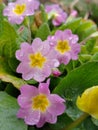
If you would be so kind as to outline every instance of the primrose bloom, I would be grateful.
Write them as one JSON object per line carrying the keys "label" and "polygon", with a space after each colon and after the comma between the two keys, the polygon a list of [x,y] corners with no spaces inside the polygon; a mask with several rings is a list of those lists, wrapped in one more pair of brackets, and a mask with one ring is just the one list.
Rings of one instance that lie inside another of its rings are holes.
{"label": "primrose bloom", "polygon": [[44,81],[46,77],[50,76],[51,72],[52,72],[52,68],[58,67],[59,65],[59,63],[57,59],[56,58],[56,54],[51,48],[49,44],[49,40],[48,42],[47,40],[43,42],[43,41],[40,40],[42,39],[37,38],[33,41],[32,45],[31,45],[27,43],[22,43],[21,45],[21,49],[16,51],[16,58],[21,61],[21,62],[17,68],[17,70],[15,70],[19,73],[22,73],[22,78],[26,80],[32,79],[32,78],[39,82],[40,82]]}
{"label": "primrose bloom", "polygon": [[59,8],[61,7],[57,4],[54,4],[50,5],[46,5],[45,9],[48,14],[48,17],[49,19],[52,18],[54,19],[52,21],[53,25],[57,26],[65,22],[67,17],[67,13],[62,10],[62,8]]}
{"label": "primrose bloom", "polygon": [[80,46],[77,42],[78,40],[78,36],[74,34],[72,34],[71,30],[67,29],[68,30],[60,31],[62,30],[57,30],[55,34],[53,36],[49,36],[48,39],[52,48],[54,48],[54,51],[56,51],[58,59],[60,63],[68,64],[71,59],[74,60],[78,59],[78,54],[80,51]]}
{"label": "primrose bloom", "polygon": [[77,99],[76,103],[78,108],[84,112],[88,113],[89,114],[96,119],[98,119],[98,86],[93,86],[93,87],[86,89],[81,96],[80,98],[80,95]]}
{"label": "primrose bloom", "polygon": [[33,15],[35,10],[38,9],[39,5],[39,2],[36,0],[17,0],[16,2],[12,2],[8,3],[8,4],[7,8],[6,6],[3,12],[4,17],[5,16],[8,16],[8,19],[10,23],[15,24],[21,24],[23,21],[25,16]]}
{"label": "primrose bloom", "polygon": [[62,112],[63,114],[65,110],[65,106],[64,104],[65,100],[61,98],[61,97],[56,94],[50,94],[49,87],[48,89],[49,85],[49,81],[48,79],[47,83],[40,83],[38,88],[37,88],[34,86],[27,85],[23,85],[20,89],[21,93],[18,98],[18,102],[20,106],[20,108],[17,114],[17,117],[20,118],[24,119],[25,123],[29,125],[36,125],[37,127],[41,127],[46,123],[44,122],[52,123],[52,124],[56,123],[57,119],[57,116],[62,114]]}

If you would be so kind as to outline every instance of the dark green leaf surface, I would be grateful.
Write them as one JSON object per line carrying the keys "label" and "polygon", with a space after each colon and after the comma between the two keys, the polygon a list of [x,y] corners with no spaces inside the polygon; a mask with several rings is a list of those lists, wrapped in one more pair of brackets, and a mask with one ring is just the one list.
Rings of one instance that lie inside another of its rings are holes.
{"label": "dark green leaf surface", "polygon": [[50,31],[49,26],[47,23],[45,23],[41,25],[36,34],[36,37],[38,37],[42,39],[42,40],[46,40],[47,36],[50,35]]}
{"label": "dark green leaf surface", "polygon": [[0,92],[0,130],[27,130],[27,127],[23,121],[23,120],[18,119],[16,116],[17,112],[19,108],[18,104],[17,103],[16,99],[10,96],[4,92]]}
{"label": "dark green leaf surface", "polygon": [[14,56],[12,55],[14,55],[17,48],[17,47],[16,41],[17,35],[14,29],[8,22],[4,21],[3,22],[1,27],[0,25],[0,30],[2,30],[2,35],[0,35],[0,55],[3,55],[7,57],[7,58],[12,57]]}
{"label": "dark green leaf surface", "polygon": [[66,112],[74,119],[78,117],[79,117],[80,113],[75,104],[76,103],[76,99],[78,95],[79,95],[86,89],[95,85],[98,85],[98,62],[89,62],[85,64],[70,72],[66,77],[61,80],[61,81],[57,86],[54,91],[54,93],[58,93],[60,95],[64,98],[66,99],[67,103],[67,108]]}

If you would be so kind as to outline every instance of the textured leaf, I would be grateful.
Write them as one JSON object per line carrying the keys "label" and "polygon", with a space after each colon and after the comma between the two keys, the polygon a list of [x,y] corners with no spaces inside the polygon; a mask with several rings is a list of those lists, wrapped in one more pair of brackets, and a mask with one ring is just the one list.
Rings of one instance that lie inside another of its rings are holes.
{"label": "textured leaf", "polygon": [[47,36],[50,35],[50,31],[49,27],[47,23],[45,23],[41,25],[36,34],[36,37],[38,37],[42,39],[42,40],[46,40]]}
{"label": "textured leaf", "polygon": [[98,61],[98,52],[96,53],[92,56],[91,61]]}
{"label": "textured leaf", "polygon": [[86,46],[86,49],[89,53],[92,52],[93,49],[96,43],[96,39],[94,38],[90,39],[86,42],[85,48]]}
{"label": "textured leaf", "polygon": [[23,80],[23,79],[15,77],[11,71],[10,70],[10,69],[6,63],[5,60],[0,57],[0,79],[5,82],[9,82],[11,83],[18,89],[23,85],[27,83]]}
{"label": "textured leaf", "polygon": [[83,20],[82,22],[75,32],[77,35],[78,33],[79,39],[79,41],[81,41],[85,39],[85,38],[89,36],[93,33],[97,31],[97,27],[95,23],[93,21],[89,20],[85,21]]}
{"label": "textured leaf", "polygon": [[0,121],[0,130],[27,130],[27,126],[24,124],[23,120],[17,119],[16,115],[19,108],[18,104],[17,103],[16,99],[10,96],[4,92],[0,92],[0,118],[1,116]]}
{"label": "textured leaf", "polygon": [[66,113],[58,117],[58,119],[56,123],[52,125],[53,124],[49,125],[52,130],[61,130],[67,126],[68,124],[72,123],[72,119],[69,117],[68,116]]}
{"label": "textured leaf", "polygon": [[1,49],[0,50],[0,54],[3,55],[8,58],[10,57],[14,57],[12,56],[14,55],[17,48],[17,44],[16,41],[17,35],[14,29],[8,22],[4,21],[3,22],[1,27],[0,25],[0,30],[2,30],[2,35],[0,35],[0,45]]}
{"label": "textured leaf", "polygon": [[98,85],[98,62],[89,62],[85,64],[70,72],[66,77],[61,80],[61,81],[57,86],[54,91],[54,93],[57,93],[67,100],[67,109],[66,111],[68,115],[74,119],[78,117],[80,114],[80,113],[76,106],[76,100],[77,96],[81,94],[84,90],[95,85]]}
{"label": "textured leaf", "polygon": [[48,21],[47,13],[46,13],[43,5],[40,5],[41,13],[41,15],[43,23]]}
{"label": "textured leaf", "polygon": [[85,120],[84,125],[86,129],[87,130],[98,130],[98,126],[97,126],[92,122],[91,118],[89,118]]}
{"label": "textured leaf", "polygon": [[75,18],[77,19],[73,19],[69,22],[64,24],[55,30],[53,30],[52,33],[53,35],[56,31],[56,30],[60,30],[71,29],[73,33],[74,33],[76,29],[77,29],[81,22],[81,18]]}

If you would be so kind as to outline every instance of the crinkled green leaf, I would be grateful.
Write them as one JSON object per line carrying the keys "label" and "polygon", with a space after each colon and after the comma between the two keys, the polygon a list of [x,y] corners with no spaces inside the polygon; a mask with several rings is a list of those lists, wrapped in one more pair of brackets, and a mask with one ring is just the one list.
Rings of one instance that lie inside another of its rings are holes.
{"label": "crinkled green leaf", "polygon": [[96,53],[92,56],[91,61],[98,61],[98,52]]}
{"label": "crinkled green leaf", "polygon": [[2,27],[3,21],[3,8],[4,8],[3,4],[0,4],[0,35],[2,35],[3,29],[3,25]]}
{"label": "crinkled green leaf", "polygon": [[72,123],[73,120],[69,117],[68,116],[65,112],[63,115],[59,116],[57,122],[55,124],[51,124],[49,125],[52,130],[61,130],[67,126],[68,124]]}
{"label": "crinkled green leaf", "polygon": [[81,63],[85,63],[90,61],[92,57],[92,55],[88,54],[82,54],[80,55],[79,56],[79,60]]}
{"label": "crinkled green leaf", "polygon": [[46,13],[43,5],[40,5],[41,13],[41,15],[43,23],[48,21],[47,13]]}
{"label": "crinkled green leaf", "polygon": [[38,37],[42,39],[42,40],[46,40],[48,35],[50,35],[50,29],[48,24],[47,23],[43,23],[39,28],[36,33],[36,37]]}
{"label": "crinkled green leaf", "polygon": [[6,61],[2,58],[0,56],[0,79],[5,82],[9,82],[13,84],[17,89],[20,89],[21,86],[25,84],[27,83],[23,80],[24,79],[18,78],[15,76],[14,76],[9,67],[6,63]]}
{"label": "crinkled green leaf", "polygon": [[78,117],[80,114],[80,113],[77,107],[76,106],[76,102],[77,96],[81,94],[84,90],[95,85],[98,85],[98,62],[90,62],[86,63],[75,69],[69,73],[66,77],[61,80],[61,81],[57,86],[54,91],[54,93],[57,93],[62,96],[62,97],[66,99],[67,105],[68,103],[67,109],[66,111],[68,115],[74,119]]}
{"label": "crinkled green leaf", "polygon": [[76,29],[77,29],[81,22],[81,18],[77,18],[73,19],[69,22],[64,24],[55,30],[53,30],[52,33],[53,35],[56,31],[56,30],[60,30],[71,29],[73,33],[74,33]]}
{"label": "crinkled green leaf", "polygon": [[80,24],[75,32],[77,35],[78,33],[79,39],[79,41],[81,41],[88,37],[89,36],[93,33],[97,31],[97,27],[95,23],[94,22],[90,20],[85,20],[87,21],[83,20],[81,24]]}
{"label": "crinkled green leaf", "polygon": [[84,125],[86,129],[87,130],[98,130],[98,126],[94,124],[92,120],[90,119],[92,118],[87,118],[84,123]]}
{"label": "crinkled green leaf", "polygon": [[98,119],[92,118],[91,117],[92,122],[98,127]]}
{"label": "crinkled green leaf", "polygon": [[8,64],[12,71],[15,72],[16,72],[16,69],[19,63],[19,61],[14,57],[12,57],[8,59]]}
{"label": "crinkled green leaf", "polygon": [[0,50],[0,54],[3,55],[8,58],[10,57],[14,57],[12,56],[14,55],[17,48],[17,44],[16,41],[17,35],[15,30],[14,29],[8,22],[4,21],[3,22],[1,26],[0,25],[0,30],[2,30],[2,34],[0,36],[0,45],[1,49]]}
{"label": "crinkled green leaf", "polygon": [[88,40],[85,45],[86,49],[88,52],[88,53],[92,52],[93,49],[96,43],[96,38],[92,38]]}
{"label": "crinkled green leaf", "polygon": [[16,115],[18,111],[19,107],[17,103],[16,99],[10,96],[4,92],[0,92],[0,118],[1,116],[0,121],[0,130],[27,130],[27,125],[22,121],[24,120],[21,120],[16,117]]}

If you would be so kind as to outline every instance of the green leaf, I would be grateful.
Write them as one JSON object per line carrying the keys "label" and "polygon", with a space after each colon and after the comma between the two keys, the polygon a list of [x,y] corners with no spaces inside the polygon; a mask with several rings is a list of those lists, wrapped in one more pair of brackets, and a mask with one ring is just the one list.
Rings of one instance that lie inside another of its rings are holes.
{"label": "green leaf", "polygon": [[75,32],[77,35],[78,33],[79,39],[79,41],[81,41],[88,37],[89,36],[93,33],[97,31],[97,27],[95,23],[93,21],[89,20],[85,21],[81,21],[83,22],[80,24]]}
{"label": "green leaf", "polygon": [[74,119],[75,119],[80,116],[80,111],[77,109],[76,104],[76,100],[78,96],[79,95],[86,89],[95,85],[98,85],[98,62],[89,62],[87,63],[82,65],[76,69],[75,69],[69,73],[66,77],[61,80],[61,81],[56,87],[54,91],[54,93],[58,93],[60,95],[64,98],[66,99],[67,107],[66,113],[71,117]]}
{"label": "green leaf", "polygon": [[91,38],[93,39],[90,39],[87,41],[85,45],[86,49],[89,53],[92,52],[93,49],[96,43],[96,39],[95,38]]}
{"label": "green leaf", "polygon": [[41,25],[39,29],[38,29],[36,33],[36,37],[38,37],[42,39],[42,40],[46,40],[48,35],[50,35],[50,29],[48,24],[46,23],[45,23]]}
{"label": "green leaf", "polygon": [[0,92],[0,118],[1,116],[0,121],[0,130],[27,130],[27,127],[23,121],[23,120],[18,119],[16,116],[16,115],[18,111],[19,107],[17,103],[16,99],[10,96],[4,92]]}
{"label": "green leaf", "polygon": [[47,13],[46,13],[43,5],[41,3],[40,7],[42,19],[43,23],[48,21]]}
{"label": "green leaf", "polygon": [[28,126],[28,130],[35,130],[37,129],[33,127],[35,126]]}
{"label": "green leaf", "polygon": [[10,69],[3,58],[0,57],[0,79],[5,82],[9,82],[13,84],[17,89],[20,89],[21,86],[27,83],[23,80],[23,79],[15,77],[11,71],[10,70]]}
{"label": "green leaf", "polygon": [[92,56],[91,61],[98,61],[98,52],[96,53]]}
{"label": "green leaf", "polygon": [[65,113],[63,115],[59,116],[57,122],[54,124],[49,124],[50,128],[53,130],[61,130],[67,126],[68,124],[72,123],[72,119]]}
{"label": "green leaf", "polygon": [[91,118],[87,118],[84,123],[84,125],[86,129],[87,130],[98,130],[98,126],[97,126],[92,122]]}
{"label": "green leaf", "polygon": [[77,19],[73,19],[73,20],[69,22],[64,24],[55,30],[53,31],[52,32],[53,35],[56,31],[56,30],[60,30],[71,29],[73,33],[74,33],[80,24],[81,22],[81,18],[75,18]]}
{"label": "green leaf", "polygon": [[92,56],[89,54],[80,54],[79,56],[79,60],[81,63],[85,63],[91,60]]}
{"label": "green leaf", "polygon": [[4,8],[3,4],[0,4],[0,36],[2,34],[3,30],[2,24],[3,22],[3,8]]}
{"label": "green leaf", "polygon": [[92,122],[98,127],[98,119],[92,118],[91,117]]}
{"label": "green leaf", "polygon": [[16,72],[16,69],[19,63],[19,61],[14,57],[12,57],[8,59],[8,64],[12,71],[15,72]]}
{"label": "green leaf", "polygon": [[15,30],[14,29],[8,22],[4,21],[3,22],[1,27],[0,25],[0,30],[2,30],[2,35],[0,35],[0,55],[3,55],[8,58],[10,57],[14,57],[12,56],[14,55],[17,48],[17,44],[16,41],[17,35]]}
{"label": "green leaf", "polygon": [[98,37],[98,31],[97,31],[93,33],[90,37]]}
{"label": "green leaf", "polygon": [[[13,97],[17,97],[19,94],[20,93],[19,90],[16,89],[11,83],[7,83],[6,87],[4,91]],[[4,87],[4,86],[3,85],[3,87]]]}

